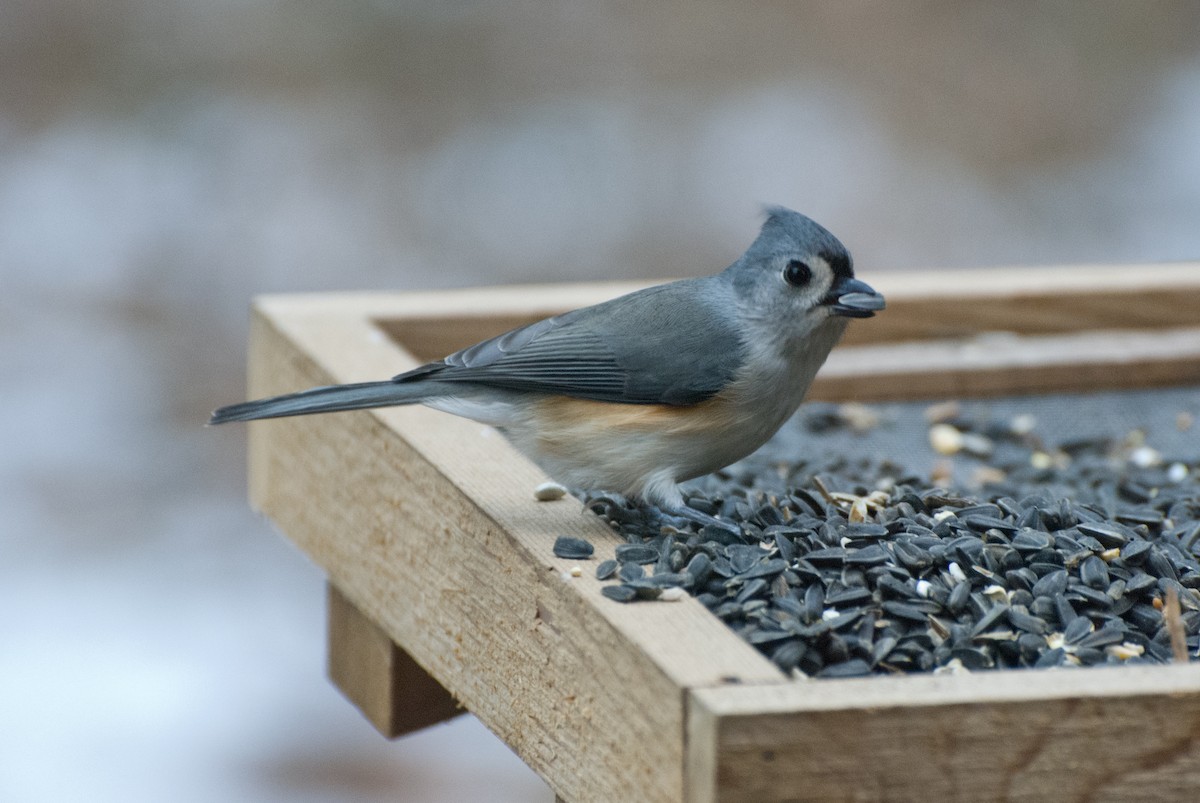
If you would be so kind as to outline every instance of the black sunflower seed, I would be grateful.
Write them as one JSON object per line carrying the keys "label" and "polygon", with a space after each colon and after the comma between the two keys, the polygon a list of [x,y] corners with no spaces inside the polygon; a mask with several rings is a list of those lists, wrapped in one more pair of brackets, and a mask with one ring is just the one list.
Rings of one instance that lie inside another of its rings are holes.
{"label": "black sunflower seed", "polygon": [[623,563],[630,562],[641,564],[647,564],[656,562],[659,555],[658,550],[652,546],[641,544],[620,544],[615,549],[616,560]]}
{"label": "black sunflower seed", "polygon": [[1080,532],[1093,537],[1107,548],[1119,548],[1124,546],[1133,538],[1125,527],[1117,524],[1101,521],[1094,522],[1080,522],[1077,528]]}
{"label": "black sunflower seed", "polygon": [[1085,559],[1079,566],[1080,579],[1087,585],[1096,589],[1107,589],[1111,581],[1109,575],[1107,566],[1101,558],[1093,555]]}
{"label": "black sunflower seed", "polygon": [[620,567],[616,574],[622,581],[629,582],[641,579],[646,575],[642,565],[635,563],[624,563]]}
{"label": "black sunflower seed", "polygon": [[841,662],[828,665],[818,673],[818,677],[829,678],[837,678],[856,677],[870,674],[871,668],[867,662],[860,658],[852,658]]}
{"label": "black sunflower seed", "polygon": [[1035,597],[1044,596],[1052,597],[1065,592],[1068,586],[1068,573],[1064,570],[1056,569],[1047,573],[1034,582],[1030,590]]}
{"label": "black sunflower seed", "polygon": [[583,539],[569,536],[559,536],[553,546],[553,553],[556,557],[570,559],[588,559],[594,554],[594,546],[589,542]]}
{"label": "black sunflower seed", "polygon": [[627,603],[632,601],[638,597],[637,591],[633,588],[627,585],[610,585],[602,587],[601,592],[604,596],[619,602]]}
{"label": "black sunflower seed", "polygon": [[[836,450],[792,464],[747,460],[691,487],[685,495],[690,509],[722,518],[731,525],[698,527],[672,515],[661,516],[615,495],[595,495],[586,502],[629,541],[597,569],[597,577],[623,581],[604,593],[626,601],[654,597],[665,586],[680,586],[784,670],[833,676],[866,672],[920,672],[958,662],[970,669],[1171,662],[1171,644],[1161,609],[1168,592],[1178,595],[1187,648],[1200,651],[1200,474],[1186,458],[1187,471],[1120,464],[1121,437],[1089,438],[1065,445],[1041,440],[1003,423],[963,416],[954,423],[963,433],[985,435],[995,444],[990,458],[956,456],[955,461],[987,459],[1005,475],[974,493],[934,489],[902,467],[848,457]],[[1029,464],[1034,447],[1058,454],[1060,446],[1069,463],[1036,469]],[[851,522],[850,499],[871,496],[870,522]],[[1125,642],[1135,650],[1112,650]]]}
{"label": "black sunflower seed", "polygon": [[1050,627],[1045,620],[1033,615],[1021,607],[1013,606],[1008,609],[1008,620],[1015,627],[1026,632],[1036,634],[1043,634],[1049,632]]}

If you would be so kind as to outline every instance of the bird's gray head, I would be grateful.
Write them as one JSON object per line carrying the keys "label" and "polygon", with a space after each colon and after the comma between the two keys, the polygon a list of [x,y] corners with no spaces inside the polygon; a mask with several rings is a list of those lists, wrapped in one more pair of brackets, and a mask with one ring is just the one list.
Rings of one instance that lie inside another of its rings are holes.
{"label": "bird's gray head", "polygon": [[869,317],[884,307],[883,297],[866,284],[854,278],[852,259],[844,245],[827,230],[804,215],[782,207],[770,207],[758,238],[726,272],[732,281],[742,314],[752,319],[769,323],[785,339],[804,338],[821,324],[832,324],[840,331],[848,317]]}

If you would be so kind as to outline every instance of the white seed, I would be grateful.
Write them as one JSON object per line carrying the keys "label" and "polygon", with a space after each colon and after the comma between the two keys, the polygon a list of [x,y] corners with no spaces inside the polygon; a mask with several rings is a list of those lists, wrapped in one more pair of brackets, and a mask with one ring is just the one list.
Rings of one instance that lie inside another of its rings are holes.
{"label": "white seed", "polygon": [[582,576],[582,571],[581,567],[577,566],[573,566],[570,570],[570,575],[575,578]]}
{"label": "white seed", "polygon": [[836,618],[840,615],[836,608],[831,608],[823,610],[822,617],[823,621],[828,621]]}
{"label": "white seed", "polygon": [[534,490],[534,497],[539,501],[552,501],[560,499],[566,495],[568,491],[566,487],[556,482],[550,481],[537,485]]}
{"label": "white seed", "polygon": [[1134,449],[1129,456],[1129,462],[1140,468],[1147,468],[1159,465],[1162,461],[1162,454],[1153,448],[1148,446],[1143,445]]}
{"label": "white seed", "polygon": [[880,425],[880,415],[875,409],[859,403],[848,402],[840,405],[838,409],[838,414],[855,433],[865,433]]}
{"label": "white seed", "polygon": [[688,596],[687,592],[682,588],[677,586],[672,586],[663,590],[659,598],[661,601],[674,602],[679,601]]}
{"label": "white seed", "polygon": [[932,590],[932,584],[926,580],[922,579],[916,582],[915,589],[918,595],[927,599],[930,595]]}
{"label": "white seed", "polygon": [[869,517],[868,512],[868,503],[866,497],[858,498],[852,505],[849,512],[847,518],[850,523],[861,523],[867,521]]}
{"label": "white seed", "polygon": [[970,674],[970,670],[957,657],[948,661],[945,665],[934,668],[932,675],[959,675]]}
{"label": "white seed", "polygon": [[942,521],[948,518],[954,517],[957,515],[951,510],[941,510],[935,513],[933,517],[936,522]]}
{"label": "white seed", "polygon": [[1007,602],[1008,597],[1006,589],[998,585],[989,585],[982,590],[983,595],[994,601],[1001,602]]}
{"label": "white seed", "polygon": [[1189,473],[1188,468],[1184,463],[1176,462],[1170,465],[1167,470],[1167,477],[1170,482],[1177,484],[1183,482],[1187,477]]}
{"label": "white seed", "polygon": [[1030,465],[1034,468],[1040,470],[1048,469],[1054,467],[1054,458],[1049,454],[1042,451],[1034,451],[1030,456]]}
{"label": "white seed", "polygon": [[1037,424],[1037,420],[1035,416],[1027,413],[1015,416],[1010,422],[1010,432],[1016,435],[1023,435],[1028,434],[1036,428]]}
{"label": "white seed", "polygon": [[956,401],[947,401],[928,406],[924,411],[924,415],[927,421],[932,424],[944,422],[958,416],[962,406]]}
{"label": "white seed", "polygon": [[1126,660],[1135,657],[1141,656],[1144,652],[1144,646],[1128,642],[1119,644],[1109,645],[1105,650],[1107,654],[1121,660]]}
{"label": "white seed", "polygon": [[947,568],[950,575],[958,582],[963,582],[967,581],[967,577],[958,563],[953,561],[948,564]]}
{"label": "white seed", "polygon": [[1110,548],[1099,553],[1099,557],[1105,561],[1110,562],[1120,557],[1120,548]]}
{"label": "white seed", "polygon": [[938,454],[949,455],[956,454],[964,448],[964,436],[962,432],[952,425],[941,423],[931,426],[928,433],[930,445]]}

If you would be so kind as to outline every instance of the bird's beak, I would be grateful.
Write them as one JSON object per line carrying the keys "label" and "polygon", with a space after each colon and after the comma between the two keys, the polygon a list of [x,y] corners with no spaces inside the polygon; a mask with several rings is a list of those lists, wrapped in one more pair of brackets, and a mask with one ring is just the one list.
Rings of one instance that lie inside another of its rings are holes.
{"label": "bird's beak", "polygon": [[830,307],[832,314],[845,317],[860,318],[872,317],[876,311],[883,310],[886,305],[884,297],[867,284],[854,278],[839,278],[834,284],[823,303]]}

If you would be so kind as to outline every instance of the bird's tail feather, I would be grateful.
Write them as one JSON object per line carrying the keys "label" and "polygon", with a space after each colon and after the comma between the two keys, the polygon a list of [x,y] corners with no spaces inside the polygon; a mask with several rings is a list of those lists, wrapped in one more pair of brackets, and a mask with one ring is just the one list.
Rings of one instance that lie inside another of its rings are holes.
{"label": "bird's tail feather", "polygon": [[213,424],[329,412],[354,410],[385,406],[417,403],[428,396],[428,390],[413,384],[382,381],[319,387],[295,393],[235,404],[217,409],[212,415],[209,423]]}

